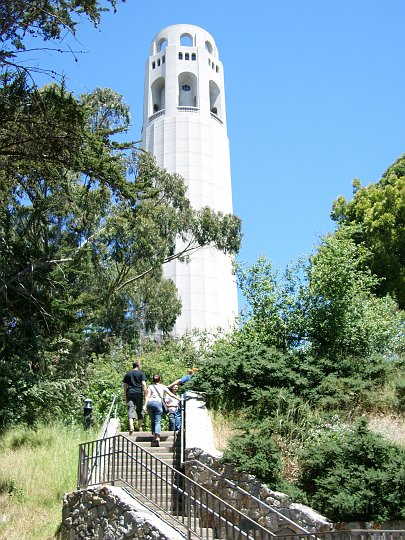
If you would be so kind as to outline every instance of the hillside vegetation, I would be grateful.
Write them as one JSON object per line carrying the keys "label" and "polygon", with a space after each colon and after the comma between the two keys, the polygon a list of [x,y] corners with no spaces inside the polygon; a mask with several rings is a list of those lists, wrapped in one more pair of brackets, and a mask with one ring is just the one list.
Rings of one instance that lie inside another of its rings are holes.
{"label": "hillside vegetation", "polygon": [[[235,464],[242,471],[254,474],[275,488],[289,493],[293,499],[309,504],[334,521],[375,521],[405,519],[405,451],[396,434],[381,427],[388,418],[392,427],[403,426],[405,410],[405,317],[396,301],[404,284],[405,184],[405,159],[403,155],[384,175],[380,182],[361,189],[358,179],[354,183],[355,197],[349,204],[340,197],[334,205],[334,217],[340,222],[336,231],[324,237],[312,255],[287,268],[283,273],[276,270],[269,259],[262,257],[252,266],[238,265],[236,269],[239,285],[248,303],[239,328],[226,338],[218,341],[204,357],[193,385],[205,393],[211,408],[233,418],[238,415],[237,431],[225,451],[225,459]],[[384,237],[393,248],[393,255],[384,259]],[[395,280],[386,279],[391,264],[396,269]],[[374,238],[370,229],[379,231]]]}

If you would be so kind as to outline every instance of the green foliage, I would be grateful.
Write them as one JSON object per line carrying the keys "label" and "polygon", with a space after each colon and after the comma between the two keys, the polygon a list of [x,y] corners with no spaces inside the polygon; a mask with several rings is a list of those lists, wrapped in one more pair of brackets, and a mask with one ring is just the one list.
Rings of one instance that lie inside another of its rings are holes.
{"label": "green foliage", "polygon": [[308,286],[304,294],[304,301],[306,316],[306,334],[311,345],[318,356],[332,356],[343,358],[348,356],[367,357],[374,353],[391,353],[396,350],[401,351],[404,343],[398,343],[398,339],[403,333],[404,317],[390,297],[376,298],[371,291],[378,281],[367,268],[363,269],[363,262],[367,255],[364,249],[357,246],[349,236],[341,232],[324,238],[316,253],[312,256],[308,270]]}
{"label": "green foliage", "polygon": [[274,269],[270,260],[263,256],[258,258],[255,264],[247,268],[240,264],[236,265],[236,273],[238,284],[248,304],[248,308],[242,312],[242,319],[244,323],[243,331],[238,338],[248,341],[254,340],[269,346],[274,346],[282,350],[288,350],[292,347],[300,344],[301,337],[300,332],[302,328],[302,314],[299,308],[299,293],[302,288],[301,275],[303,268],[303,260],[294,266],[288,267],[282,276],[278,270]]}
{"label": "green foliage", "polygon": [[303,451],[298,486],[306,492],[310,503],[334,521],[377,521],[405,519],[405,450],[389,443],[367,429],[365,422],[359,422],[355,428],[345,430],[338,435],[336,431],[324,431]]}
{"label": "green foliage", "polygon": [[264,258],[249,269],[238,268],[238,276],[249,303],[250,311],[244,325],[230,337],[219,342],[206,355],[194,382],[195,387],[204,391],[211,406],[224,411],[239,412],[242,433],[232,440],[224,456],[241,471],[253,474],[297,500],[309,504],[335,521],[398,519],[403,513],[403,481],[398,482],[398,474],[403,474],[403,451],[393,445],[389,445],[360,427],[353,430],[342,424],[340,418],[352,419],[362,412],[388,410],[400,412],[403,401],[403,316],[391,298],[376,298],[372,292],[377,280],[363,264],[368,252],[356,245],[348,235],[342,232],[325,238],[307,265],[280,276]]}
{"label": "green foliage", "polygon": [[354,195],[352,201],[347,201],[341,196],[334,202],[331,217],[338,222],[339,230],[346,230],[357,245],[366,247],[370,253],[370,257],[364,261],[364,267],[369,269],[381,279],[375,285],[375,290],[379,296],[383,297],[388,293],[394,296],[402,310],[405,306],[405,161],[404,154],[386,171],[379,182],[363,187],[358,179],[353,181]]}
{"label": "green foliage", "polygon": [[405,413],[405,376],[402,376],[404,377],[396,381],[396,385],[395,389],[396,395],[398,402],[398,409],[401,413]]}
{"label": "green foliage", "polygon": [[280,388],[298,388],[307,384],[306,380],[290,368],[290,356],[274,348],[255,343],[236,346],[224,341],[215,346],[211,352],[206,355],[203,362],[199,366],[199,371],[194,377],[194,387],[204,392],[209,403],[215,407],[223,406],[231,409],[239,409],[242,403],[245,409],[251,406],[257,406],[260,399],[260,392],[264,389],[275,387]]}
{"label": "green foliage", "polygon": [[270,436],[272,434],[263,429],[258,433],[246,431],[243,435],[236,436],[232,439],[229,447],[224,454],[224,461],[235,465],[238,471],[254,475],[266,482],[272,485],[277,484],[281,481],[281,463],[280,452]]}
{"label": "green foliage", "polygon": [[[98,25],[102,12],[106,10],[106,6],[110,5],[115,9],[118,0],[108,0],[101,2],[94,0],[31,0],[27,2],[23,0],[7,0],[0,5],[0,66],[20,67],[18,59],[26,48],[24,43],[27,37],[41,38],[46,41],[63,41],[69,33],[75,35],[77,25],[80,19],[84,17],[88,18],[94,25]],[[55,50],[61,51],[60,46],[55,44]],[[21,63],[27,70],[26,61]]]}
{"label": "green foliage", "polygon": [[241,266],[237,267],[238,282],[248,302],[249,310],[245,315],[244,325],[235,338],[240,344],[255,342],[273,346],[282,351],[309,350],[318,358],[329,356],[342,362],[347,357],[368,357],[374,353],[400,354],[405,350],[404,334],[405,318],[391,297],[378,298],[372,293],[379,280],[364,266],[369,254],[366,248],[357,245],[345,231],[341,230],[334,234],[326,236],[306,265],[302,261],[297,265],[288,268],[281,277],[266,258],[261,257],[256,264],[246,269]]}
{"label": "green foliage", "polygon": [[378,354],[365,358],[355,358],[317,357],[303,351],[284,353],[273,347],[268,347],[257,342],[241,343],[237,336],[235,340],[218,342],[204,357],[199,366],[199,371],[194,377],[194,388],[203,391],[211,407],[218,408],[223,407],[231,411],[240,410],[242,402],[244,414],[253,418],[257,417],[261,418],[283,409],[282,401],[294,407],[295,400],[303,400],[311,406],[327,411],[369,408],[369,397],[372,389],[382,386],[391,378],[395,377],[396,365],[392,360]]}

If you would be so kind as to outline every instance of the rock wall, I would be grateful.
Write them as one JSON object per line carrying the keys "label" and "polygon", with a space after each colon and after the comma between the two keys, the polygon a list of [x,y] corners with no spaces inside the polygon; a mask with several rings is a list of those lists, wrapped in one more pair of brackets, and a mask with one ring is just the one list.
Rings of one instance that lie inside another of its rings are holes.
{"label": "rock wall", "polygon": [[[230,465],[224,465],[220,458],[215,457],[199,448],[187,448],[186,453],[186,461],[191,460],[185,464],[185,474],[221,498],[278,535],[285,535],[299,533],[304,529],[309,532],[326,532],[333,530],[333,524],[323,516],[312,509],[300,504],[292,503],[286,494],[274,491],[251,475],[239,473]],[[226,482],[224,478],[231,480],[242,489],[276,510],[279,515],[236,490]],[[214,475],[198,463],[206,465],[217,472],[219,476]],[[288,523],[283,517],[284,516],[295,523]]]}
{"label": "rock wall", "polygon": [[[301,528],[309,532],[325,532],[333,529],[333,524],[326,518],[307,506],[291,502],[286,494],[274,491],[251,475],[238,473],[232,466],[222,464],[222,454],[215,449],[212,424],[202,395],[195,392],[187,392],[186,429],[186,438],[185,461],[192,461],[185,465],[185,474],[202,485],[225,501],[231,504],[278,535],[298,533]],[[252,501],[242,494],[233,489],[224,481],[191,460],[196,460],[211,468],[220,475],[234,482],[241,488],[250,494],[261,500],[298,525],[298,527],[288,523],[281,517]]]}
{"label": "rock wall", "polygon": [[62,515],[61,540],[119,540],[123,539],[162,540],[185,540],[180,534],[127,494],[121,488],[104,486],[75,491],[64,496]]}

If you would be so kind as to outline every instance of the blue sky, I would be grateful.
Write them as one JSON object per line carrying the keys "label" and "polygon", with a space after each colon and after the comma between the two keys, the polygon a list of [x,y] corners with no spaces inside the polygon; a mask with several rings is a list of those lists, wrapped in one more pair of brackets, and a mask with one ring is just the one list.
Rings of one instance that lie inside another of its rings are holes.
{"label": "blue sky", "polygon": [[153,36],[161,29],[171,24],[188,23],[203,27],[214,36],[224,66],[228,130],[231,152],[234,211],[242,218],[244,237],[239,259],[250,264],[260,255],[267,255],[279,268],[300,256],[311,252],[321,236],[334,228],[329,216],[333,200],[341,194],[348,198],[352,195],[351,181],[358,176],[364,185],[378,180],[389,165],[405,151],[405,41],[404,36],[405,4],[403,0],[255,0],[249,2],[217,0],[187,2],[176,0],[155,0],[151,2],[127,0],[115,15],[105,14],[98,31],[85,22],[78,29],[78,41],[73,47],[87,52],[78,55],[78,62],[69,54],[46,53],[45,59],[31,52],[32,59],[66,73],[68,86],[78,93],[87,92],[98,86],[108,86],[122,94],[131,107],[133,124],[130,137],[139,140],[142,120],[144,66]]}

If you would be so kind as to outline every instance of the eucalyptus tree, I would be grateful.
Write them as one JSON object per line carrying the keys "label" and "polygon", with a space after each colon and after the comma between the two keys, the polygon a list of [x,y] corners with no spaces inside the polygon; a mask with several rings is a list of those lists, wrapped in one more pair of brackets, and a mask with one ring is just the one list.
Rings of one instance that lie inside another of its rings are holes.
{"label": "eucalyptus tree", "polygon": [[[54,84],[38,89],[27,85],[24,75],[16,75],[4,81],[0,91],[0,237],[1,351],[5,377],[2,382],[13,381],[21,388],[32,388],[32,380],[66,377],[77,370],[95,352],[104,352],[115,339],[126,342],[136,339],[140,329],[170,331],[181,308],[173,283],[162,277],[162,264],[176,258],[186,259],[196,250],[210,244],[227,253],[237,253],[240,241],[240,219],[231,215],[223,215],[206,208],[197,211],[191,207],[182,178],[159,168],[152,156],[137,149],[135,144],[121,140],[130,125],[129,111],[121,96],[108,89],[98,89],[77,99],[63,87]],[[184,241],[182,251],[176,251],[176,240],[180,236]]]}
{"label": "eucalyptus tree", "polygon": [[[0,4],[0,69],[15,70],[23,71],[29,74],[40,71],[47,71],[36,65],[30,65],[25,53],[35,51],[39,49],[51,49],[60,53],[65,52],[76,54],[69,43],[67,36],[75,37],[78,24],[85,18],[97,27],[100,22],[101,15],[110,8],[115,10],[120,0],[107,0],[103,1],[91,0],[3,0]],[[56,74],[54,70],[48,74]]]}

